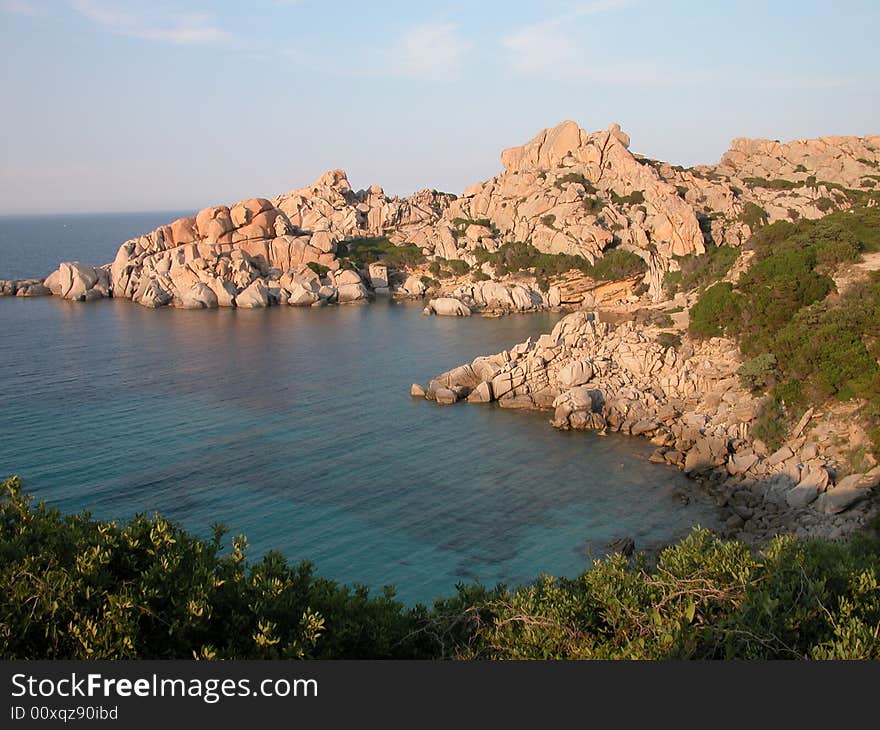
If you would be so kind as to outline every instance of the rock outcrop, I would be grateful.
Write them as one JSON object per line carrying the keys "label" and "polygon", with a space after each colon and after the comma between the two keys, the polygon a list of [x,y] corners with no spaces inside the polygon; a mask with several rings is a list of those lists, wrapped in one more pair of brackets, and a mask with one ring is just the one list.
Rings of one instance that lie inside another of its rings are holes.
{"label": "rock outcrop", "polygon": [[[330,170],[311,185],[270,199],[254,198],[229,206],[212,206],[122,244],[113,263],[100,267],[64,263],[44,284],[59,296],[81,301],[113,295],[148,306],[210,307],[235,305],[239,295],[252,304],[252,284],[259,279],[269,291],[269,303],[363,302],[375,292],[397,292],[403,296],[423,296],[428,288],[420,271],[393,272],[380,262],[339,285],[331,279],[341,264],[336,255],[338,242],[384,237],[394,244],[415,244],[428,259],[462,261],[474,267],[506,243],[527,242],[543,253],[577,255],[593,263],[614,246],[631,252],[645,260],[647,274],[625,284],[625,298],[645,292],[654,300],[661,299],[664,274],[679,267],[680,257],[702,254],[708,244],[740,246],[761,224],[781,219],[815,218],[860,203],[876,204],[880,175],[880,137],[829,137],[783,143],[767,140],[736,139],[717,165],[684,168],[632,153],[628,136],[615,123],[601,131],[589,132],[568,120],[501,154],[502,172],[468,188],[459,196],[425,189],[405,198],[389,196],[377,185],[355,192],[343,170]],[[504,294],[474,276],[468,291],[447,292],[476,311],[532,311],[550,306],[591,306],[600,300],[590,293],[604,282],[586,282],[571,292],[574,277],[561,277],[545,296],[527,282],[506,281]],[[328,272],[318,288],[331,287],[321,295],[307,287],[285,288],[282,277],[306,265]],[[19,285],[9,281],[0,292],[32,297],[44,293],[39,282]],[[482,263],[477,273],[499,279],[491,264]]]}
{"label": "rock outcrop", "polygon": [[560,429],[611,431],[650,438],[657,449],[650,460],[677,466],[691,476],[709,480],[724,505],[728,528],[747,537],[763,537],[781,529],[787,519],[803,534],[838,536],[846,523],[823,518],[842,513],[864,501],[880,481],[880,468],[836,481],[836,469],[822,442],[804,437],[813,412],[809,411],[793,430],[786,446],[771,455],[750,437],[750,428],[758,413],[758,400],[740,385],[736,374],[741,362],[735,343],[718,337],[701,343],[687,339],[678,347],[658,343],[655,328],[628,321],[616,326],[598,320],[593,313],[577,312],[562,318],[550,333],[526,341],[495,355],[483,356],[436,377],[422,393],[441,404],[495,402],[506,408],[546,409],[553,412],[552,425]]}
{"label": "rock outcrop", "polygon": [[39,296],[51,296],[52,292],[44,283],[42,279],[16,279],[14,280],[0,280],[0,296],[34,297]]}

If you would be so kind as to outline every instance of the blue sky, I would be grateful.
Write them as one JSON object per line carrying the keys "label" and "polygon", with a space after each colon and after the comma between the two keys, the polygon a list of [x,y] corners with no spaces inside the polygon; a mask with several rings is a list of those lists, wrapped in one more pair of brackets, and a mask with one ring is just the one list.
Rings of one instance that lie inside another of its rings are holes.
{"label": "blue sky", "polygon": [[457,2],[276,0],[237,2],[98,0],[0,0],[1,77],[4,103],[0,119],[0,213],[189,209],[259,195],[269,196],[308,184],[328,168],[343,167],[355,188],[380,183],[389,192],[407,194],[426,186],[454,192],[497,173],[501,148],[525,142],[543,128],[568,118],[593,131],[616,121],[632,136],[632,150],[683,164],[716,162],[734,136],[755,136],[785,139],[826,135],[880,133],[879,3],[875,0],[826,2],[692,2],[684,0],[595,0]]}

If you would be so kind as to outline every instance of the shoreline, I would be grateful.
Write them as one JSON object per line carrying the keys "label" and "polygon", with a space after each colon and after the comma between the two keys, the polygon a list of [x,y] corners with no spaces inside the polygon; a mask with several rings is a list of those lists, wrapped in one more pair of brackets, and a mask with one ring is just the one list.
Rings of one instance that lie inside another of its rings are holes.
{"label": "shoreline", "polygon": [[627,322],[613,326],[598,320],[596,313],[574,312],[563,317],[551,333],[516,345],[493,356],[483,356],[435,377],[426,387],[413,384],[410,395],[434,401],[440,405],[496,403],[501,407],[553,413],[550,424],[557,429],[611,431],[647,438],[657,448],[649,461],[678,467],[717,504],[724,534],[758,546],[778,534],[835,539],[851,535],[879,511],[871,493],[880,481],[880,467],[844,476],[842,466],[828,453],[826,440],[811,436],[811,422],[821,414],[810,408],[779,449],[771,451],[749,432],[757,412],[757,400],[736,382],[735,372],[740,361],[734,343],[718,337],[699,344],[686,336],[680,348],[662,347],[653,339],[657,330]]}

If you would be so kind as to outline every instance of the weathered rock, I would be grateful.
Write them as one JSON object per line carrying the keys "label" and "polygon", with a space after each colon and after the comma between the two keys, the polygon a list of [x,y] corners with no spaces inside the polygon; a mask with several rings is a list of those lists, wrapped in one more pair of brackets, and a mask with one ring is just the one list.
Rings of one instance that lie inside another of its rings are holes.
{"label": "weathered rock", "polygon": [[200,282],[196,284],[184,294],[179,305],[183,308],[193,309],[204,308],[213,308],[218,306],[218,298],[215,292],[206,284]]}
{"label": "weathered rock", "polygon": [[880,482],[880,468],[876,468],[865,474],[854,474],[845,478],[835,487],[823,493],[818,499],[815,506],[816,510],[825,514],[837,514],[846,510],[855,504],[868,498],[872,490],[876,488]]}
{"label": "weathered rock", "polygon": [[584,360],[577,360],[559,369],[557,373],[557,379],[561,388],[568,389],[588,383],[593,378],[593,368],[591,362]]}
{"label": "weathered rock", "polygon": [[440,316],[448,316],[465,317],[471,315],[471,311],[467,306],[457,299],[449,297],[442,297],[430,300],[424,311],[426,315],[434,314]]}
{"label": "weathered rock", "polygon": [[269,306],[269,289],[261,279],[257,279],[242,291],[238,293],[235,299],[237,307],[245,309],[252,308],[263,308]]}
{"label": "weathered rock", "polygon": [[478,384],[468,396],[467,401],[473,403],[488,403],[493,401],[494,397],[491,383],[484,381]]}

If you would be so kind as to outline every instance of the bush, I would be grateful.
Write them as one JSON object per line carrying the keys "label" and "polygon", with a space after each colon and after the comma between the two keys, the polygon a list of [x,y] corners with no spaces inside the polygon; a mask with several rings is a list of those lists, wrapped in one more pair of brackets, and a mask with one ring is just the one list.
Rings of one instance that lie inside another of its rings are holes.
{"label": "bush", "polygon": [[763,392],[776,383],[778,375],[777,362],[776,356],[771,353],[764,353],[746,362],[739,368],[738,373],[741,383],[753,393]]}
{"label": "bush", "polygon": [[360,268],[377,261],[384,261],[389,267],[399,269],[412,268],[424,262],[425,258],[420,247],[414,244],[407,243],[399,245],[392,244],[387,237],[364,237],[350,239],[345,242],[337,244],[337,256],[341,259],[347,259]]}
{"label": "bush", "polygon": [[619,554],[597,561],[577,579],[544,577],[515,590],[461,584],[453,596],[436,600],[432,608],[407,608],[394,600],[392,588],[373,598],[365,588],[347,588],[316,576],[307,562],[293,568],[275,551],[253,564],[245,556],[245,538],[234,538],[228,551],[222,550],[222,529],[210,540],[198,539],[160,517],[137,517],[124,524],[92,520],[88,514],[65,516],[23,495],[15,477],[0,485],[0,659],[212,658],[707,659],[880,659],[880,584],[880,540],[871,533],[843,542],[802,541],[792,537],[776,538],[759,554],[737,541],[723,540],[700,528],[661,552],[654,568],[640,555],[630,560]]}
{"label": "bush", "polygon": [[766,211],[755,203],[749,201],[745,203],[743,212],[739,218],[754,232],[768,223],[769,217]]}
{"label": "bush", "polygon": [[777,179],[769,180],[765,178],[755,177],[749,177],[742,180],[748,185],[752,187],[761,187],[776,190],[790,190],[796,188],[803,187],[806,183],[782,179]]}
{"label": "bush", "polygon": [[787,412],[781,400],[776,397],[768,397],[761,403],[756,417],[750,429],[751,436],[762,441],[773,451],[779,449],[784,443],[789,427],[789,421]]}
{"label": "bush", "polygon": [[124,524],[93,520],[87,513],[66,516],[21,494],[21,483],[13,477],[0,485],[0,634],[0,655],[3,659],[216,658],[394,657],[423,653],[408,637],[421,613],[406,609],[393,598],[393,590],[372,598],[365,588],[347,588],[315,576],[309,563],[292,566],[277,552],[269,552],[257,563],[247,561],[245,537],[234,537],[227,551],[222,550],[223,530],[217,527],[211,540],[200,540],[159,516],[138,516]]}
{"label": "bush", "polygon": [[610,195],[612,202],[617,205],[639,205],[645,202],[644,191],[636,190],[625,196],[621,196],[612,190]]}
{"label": "bush", "polygon": [[471,269],[470,265],[465,261],[458,259],[449,260],[438,256],[431,264],[430,269],[433,274],[437,276],[444,272],[448,275],[445,278],[452,276],[462,276],[468,273]]}
{"label": "bush", "polygon": [[880,274],[873,274],[869,280],[854,285],[836,301],[828,297],[835,287],[829,274],[843,264],[857,261],[863,252],[880,250],[880,209],[873,207],[833,213],[819,220],[781,221],[758,231],[747,244],[755,251],[755,258],[748,271],[743,274],[735,290],[714,286],[704,291],[691,311],[691,333],[697,336],[736,334],[742,351],[754,357],[739,370],[744,384],[756,393],[771,389],[779,406],[766,426],[770,430],[794,413],[793,406],[803,408],[831,397],[841,399],[859,398],[865,401],[862,412],[879,452],[880,441]]}
{"label": "bush", "polygon": [[308,262],[307,266],[320,277],[323,278],[329,272],[329,268],[327,266],[320,264],[316,262]]}
{"label": "bush", "polygon": [[681,270],[667,272],[664,278],[664,288],[669,296],[673,296],[679,292],[686,292],[705,287],[724,278],[738,257],[739,249],[727,246],[709,246],[704,255],[688,255],[677,259]]}
{"label": "bush", "polygon": [[581,174],[571,172],[557,178],[554,184],[557,189],[561,190],[566,186],[570,184],[578,184],[582,186],[589,195],[594,195],[599,191]]}
{"label": "bush", "polygon": [[607,252],[605,256],[592,264],[581,256],[562,254],[544,254],[529,243],[515,242],[502,245],[497,252],[491,253],[483,249],[474,250],[474,254],[480,264],[489,262],[500,276],[522,272],[529,272],[541,277],[556,276],[576,269],[596,280],[621,280],[642,274],[647,269],[644,261],[633,253],[619,249],[613,249]]}
{"label": "bush", "polygon": [[689,331],[692,336],[700,339],[735,334],[742,307],[742,296],[734,292],[732,284],[728,282],[721,282],[710,287],[703,292],[690,311]]}

